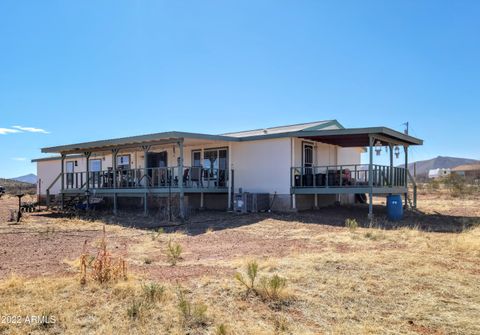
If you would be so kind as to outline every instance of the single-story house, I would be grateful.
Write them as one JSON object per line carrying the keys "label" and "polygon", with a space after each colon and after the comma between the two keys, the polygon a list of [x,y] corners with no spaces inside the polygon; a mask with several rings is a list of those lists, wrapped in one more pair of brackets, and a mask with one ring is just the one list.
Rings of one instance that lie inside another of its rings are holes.
{"label": "single-story house", "polygon": [[[38,194],[49,202],[55,196],[63,202],[70,197],[86,198],[86,202],[92,197],[109,199],[115,213],[120,203],[117,199],[136,198],[143,202],[145,213],[149,210],[149,198],[161,198],[174,194],[178,197],[180,212],[184,213],[185,208],[232,209],[235,194],[242,192],[270,194],[272,210],[280,211],[309,209],[337,202],[353,202],[356,194],[367,194],[371,197],[375,194],[407,194],[408,172],[408,146],[423,144],[422,140],[385,127],[355,128],[344,128],[337,120],[330,120],[215,135],[174,131],[42,148],[43,153],[58,154],[57,156],[31,160],[37,164]],[[373,164],[373,150],[380,152],[383,147],[389,147],[390,165]],[[393,151],[398,152],[398,147],[403,147],[405,154],[405,167],[393,167]],[[370,150],[368,164],[361,164],[361,153]]]}
{"label": "single-story house", "polygon": [[456,167],[452,169],[452,172],[459,175],[464,177],[468,180],[474,181],[480,179],[480,164],[467,164],[465,165],[461,165]]}

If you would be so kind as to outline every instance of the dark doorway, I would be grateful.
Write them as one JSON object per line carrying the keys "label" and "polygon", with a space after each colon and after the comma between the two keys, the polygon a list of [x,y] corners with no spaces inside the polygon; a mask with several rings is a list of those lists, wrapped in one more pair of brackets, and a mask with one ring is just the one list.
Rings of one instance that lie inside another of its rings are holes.
{"label": "dark doorway", "polygon": [[162,186],[166,185],[167,180],[168,176],[167,165],[168,167],[168,161],[167,152],[163,151],[158,153],[152,152],[147,153],[147,172],[153,186]]}
{"label": "dark doorway", "polygon": [[168,152],[164,151],[159,153],[151,152],[147,153],[147,168],[167,167],[168,162],[167,161],[167,153]]}

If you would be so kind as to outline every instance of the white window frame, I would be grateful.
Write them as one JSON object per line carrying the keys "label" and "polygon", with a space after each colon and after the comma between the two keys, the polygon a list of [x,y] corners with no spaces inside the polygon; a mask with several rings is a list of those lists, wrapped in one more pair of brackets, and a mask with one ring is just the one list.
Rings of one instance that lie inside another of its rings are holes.
{"label": "white window frame", "polygon": [[[94,158],[96,159],[90,159],[89,162],[89,171],[92,172],[101,172],[102,170],[102,159],[98,158]],[[92,164],[97,161],[99,162],[99,168],[98,170],[94,170]]]}
{"label": "white window frame", "polygon": [[[127,169],[130,169],[131,163],[131,155],[129,154],[125,154],[121,155],[117,155],[117,168],[122,168],[127,167]],[[125,158],[126,160],[126,162],[122,162],[124,161]]]}

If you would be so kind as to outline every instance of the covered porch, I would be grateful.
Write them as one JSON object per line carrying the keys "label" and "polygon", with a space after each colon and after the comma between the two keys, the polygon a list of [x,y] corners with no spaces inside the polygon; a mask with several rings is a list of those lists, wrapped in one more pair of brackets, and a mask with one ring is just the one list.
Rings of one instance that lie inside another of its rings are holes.
{"label": "covered porch", "polygon": [[[373,217],[373,195],[402,194],[405,198],[405,207],[410,200],[412,207],[416,207],[416,186],[415,181],[408,171],[408,150],[411,145],[421,145],[423,141],[408,135],[397,132],[387,128],[379,127],[375,128],[344,129],[316,131],[304,131],[294,135],[304,141],[324,143],[344,148],[363,148],[368,154],[368,164],[348,164],[320,165],[312,164],[313,160],[307,159],[310,152],[302,151],[302,166],[291,166],[290,177],[290,183],[293,205],[295,209],[295,194],[309,194],[313,196],[331,194],[352,194],[360,196],[368,195],[369,211],[369,218]],[[374,155],[383,151],[387,151],[389,156],[389,164],[380,165],[374,163]],[[394,155],[398,157],[400,153],[402,147],[404,161],[401,167],[394,166]],[[409,182],[413,187],[413,194],[409,197]]]}
{"label": "covered porch", "polygon": [[51,198],[49,193],[54,185],[60,186],[61,205],[63,209],[66,197],[76,197],[84,199],[89,207],[92,197],[109,197],[113,199],[113,212],[118,213],[117,197],[143,197],[144,211],[147,215],[147,198],[152,196],[165,197],[174,194],[178,197],[181,218],[185,212],[185,194],[192,193],[200,195],[200,206],[203,206],[203,193],[224,194],[228,202],[226,206],[230,207],[232,198],[233,172],[230,166],[231,144],[228,137],[221,136],[173,132],[85,143],[42,149],[43,152],[60,154],[60,173],[47,189],[47,199]]}

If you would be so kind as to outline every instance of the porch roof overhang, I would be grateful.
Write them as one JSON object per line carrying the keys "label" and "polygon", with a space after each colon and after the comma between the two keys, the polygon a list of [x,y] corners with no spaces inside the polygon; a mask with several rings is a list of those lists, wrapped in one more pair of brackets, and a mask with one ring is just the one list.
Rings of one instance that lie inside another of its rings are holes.
{"label": "porch roof overhang", "polygon": [[[369,128],[354,128],[344,129],[324,130],[302,131],[293,132],[281,134],[276,134],[270,137],[272,138],[279,137],[295,137],[313,141],[316,141],[343,147],[362,147],[369,146],[370,141],[370,137],[374,137],[375,141],[379,141],[385,146],[390,144],[407,146],[414,145],[423,145],[423,140],[410,136],[386,127],[371,127]],[[250,137],[252,138],[242,138],[243,141],[248,140],[255,140],[260,138]],[[265,139],[269,138],[268,134],[261,137],[261,139]]]}
{"label": "porch roof overhang", "polygon": [[145,135],[136,136],[80,143],[60,146],[41,148],[42,153],[76,154],[91,151],[89,152],[107,151],[113,149],[120,149],[137,148],[143,146],[148,146],[169,144],[176,143],[183,141],[185,145],[203,143],[211,143],[219,141],[238,141],[239,139],[227,136],[172,131],[173,132],[167,132]]}
{"label": "porch roof overhang", "polygon": [[113,149],[119,149],[138,148],[142,146],[150,146],[176,143],[183,141],[185,145],[205,144],[214,143],[219,141],[230,142],[242,142],[294,137],[336,145],[343,147],[364,147],[369,145],[369,140],[372,136],[376,141],[380,141],[384,145],[402,145],[406,146],[423,144],[423,140],[410,136],[386,127],[371,127],[369,128],[356,128],[325,130],[304,130],[289,132],[240,137],[235,137],[224,135],[216,135],[182,132],[175,131],[105,140],[86,142],[60,146],[41,148],[42,153],[77,154],[88,152],[94,152],[107,151]]}

